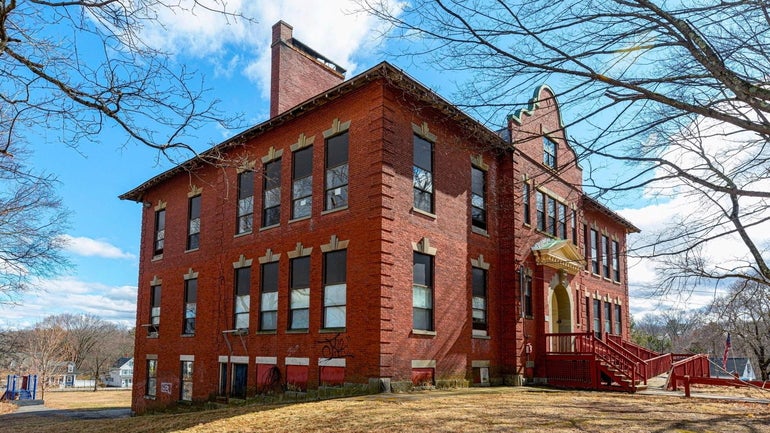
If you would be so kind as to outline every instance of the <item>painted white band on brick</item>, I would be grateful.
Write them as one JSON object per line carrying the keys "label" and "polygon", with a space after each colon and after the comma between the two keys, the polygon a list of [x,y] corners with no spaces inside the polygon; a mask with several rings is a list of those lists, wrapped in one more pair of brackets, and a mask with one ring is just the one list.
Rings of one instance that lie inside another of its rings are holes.
{"label": "painted white band on brick", "polygon": [[285,357],[285,364],[288,365],[300,365],[309,366],[309,358],[308,358],[287,357],[286,359]]}
{"label": "painted white band on brick", "polygon": [[249,360],[249,356],[233,356],[229,358],[232,363],[247,364],[248,364]]}
{"label": "painted white band on brick", "polygon": [[156,360],[158,359],[158,355],[156,354],[147,354],[146,357],[147,360]]}
{"label": "painted white band on brick", "polygon": [[434,360],[412,360],[412,368],[435,368],[436,366],[436,361]]}
{"label": "painted white band on brick", "polygon": [[180,361],[194,361],[194,355],[180,355]]}
{"label": "painted white band on brick", "polygon": [[277,363],[277,357],[259,356],[255,357],[255,363],[258,364],[265,364],[276,365]]}
{"label": "painted white band on brick", "polygon": [[319,358],[318,363],[319,366],[338,367],[346,367],[346,358]]}
{"label": "painted white band on brick", "polygon": [[218,358],[218,362],[221,363],[227,363],[228,361],[228,356],[219,356]]}
{"label": "painted white band on brick", "polygon": [[472,367],[475,368],[490,367],[490,361],[486,360],[472,360]]}

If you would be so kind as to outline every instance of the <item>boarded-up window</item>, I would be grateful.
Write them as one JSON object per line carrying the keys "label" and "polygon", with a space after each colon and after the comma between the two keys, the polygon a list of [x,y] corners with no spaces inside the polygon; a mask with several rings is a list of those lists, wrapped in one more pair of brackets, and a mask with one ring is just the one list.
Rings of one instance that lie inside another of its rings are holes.
{"label": "boarded-up window", "polygon": [[417,386],[426,385],[434,385],[434,368],[412,368],[412,383]]}
{"label": "boarded-up window", "polygon": [[326,386],[340,386],[344,384],[345,372],[345,367],[327,366],[321,366],[320,369],[320,381],[321,385]]}
{"label": "boarded-up window", "polygon": [[307,387],[309,368],[305,365],[288,365],[286,368],[286,382],[289,390],[300,391],[306,391]]}

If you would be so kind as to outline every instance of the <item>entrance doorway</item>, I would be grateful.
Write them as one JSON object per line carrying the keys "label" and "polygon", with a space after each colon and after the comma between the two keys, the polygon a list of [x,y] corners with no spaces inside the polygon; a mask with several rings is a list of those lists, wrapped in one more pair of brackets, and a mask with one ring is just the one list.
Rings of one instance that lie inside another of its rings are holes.
{"label": "entrance doorway", "polygon": [[562,284],[558,284],[553,290],[551,301],[551,333],[569,333],[573,332],[572,329],[571,310],[572,311],[570,298],[567,290]]}

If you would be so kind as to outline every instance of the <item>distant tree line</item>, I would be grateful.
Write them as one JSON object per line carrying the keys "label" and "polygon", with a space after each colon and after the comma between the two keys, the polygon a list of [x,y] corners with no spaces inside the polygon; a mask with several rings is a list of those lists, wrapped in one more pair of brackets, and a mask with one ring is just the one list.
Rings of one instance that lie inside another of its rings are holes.
{"label": "distant tree line", "polygon": [[67,313],[49,316],[29,329],[13,330],[0,330],[0,370],[7,374],[38,374],[38,388],[41,398],[44,398],[46,388],[54,379],[67,373],[67,366],[71,364],[79,377],[94,379],[94,392],[102,376],[108,372],[111,365],[119,358],[133,356],[134,330],[126,328],[89,314],[79,315]]}

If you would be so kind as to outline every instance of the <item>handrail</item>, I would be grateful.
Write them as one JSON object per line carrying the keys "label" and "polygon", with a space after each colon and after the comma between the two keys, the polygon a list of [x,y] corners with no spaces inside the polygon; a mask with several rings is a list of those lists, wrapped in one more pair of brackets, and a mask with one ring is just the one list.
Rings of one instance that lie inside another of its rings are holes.
{"label": "handrail", "polygon": [[649,378],[657,376],[669,370],[673,364],[673,358],[671,353],[667,353],[654,358],[649,359],[644,361],[647,366],[648,370]]}
{"label": "handrail", "polygon": [[706,378],[710,377],[708,355],[704,354],[698,354],[672,363],[669,378],[668,388],[676,389],[677,384],[677,380],[686,376],[693,378]]}
{"label": "handrail", "polygon": [[[636,386],[637,378],[641,377],[641,374],[637,371],[638,367],[637,363],[627,357],[608,344],[592,335],[596,355],[620,370],[625,375],[630,378],[632,382],[632,386]],[[597,349],[600,348],[604,349],[603,352]]]}
{"label": "handrail", "polygon": [[645,361],[654,358],[659,357],[661,354],[650,349],[646,348],[631,341],[623,340],[620,336],[612,335],[607,335],[608,339],[611,340],[623,346],[623,348],[633,353],[636,352],[636,356],[640,358]]}
{"label": "handrail", "polygon": [[650,375],[649,366],[646,361],[624,347],[621,339],[621,343],[619,343],[613,338],[608,338],[607,343],[612,346],[622,354],[634,361],[637,365],[637,367],[641,366],[640,369],[642,373],[643,382],[646,386],[647,383],[647,379],[651,377]]}

